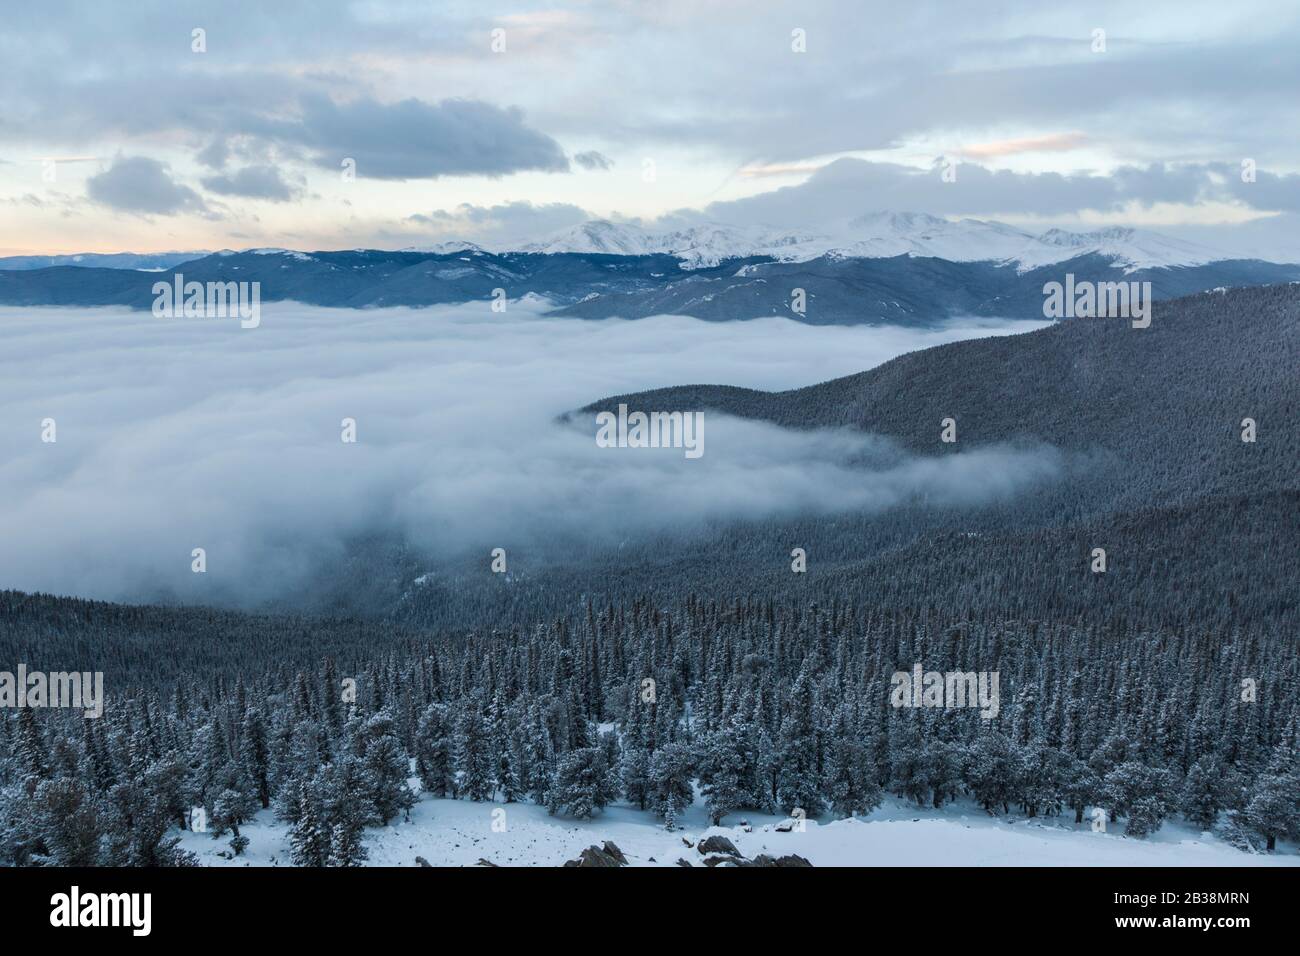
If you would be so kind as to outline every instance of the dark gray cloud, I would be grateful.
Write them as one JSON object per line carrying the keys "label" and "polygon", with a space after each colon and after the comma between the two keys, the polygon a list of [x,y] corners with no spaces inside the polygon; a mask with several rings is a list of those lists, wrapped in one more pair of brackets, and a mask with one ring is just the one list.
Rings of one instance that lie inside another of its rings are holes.
{"label": "dark gray cloud", "polygon": [[598,151],[592,150],[576,153],[573,157],[573,161],[583,168],[589,170],[609,170],[614,166],[613,161]]}
{"label": "dark gray cloud", "polygon": [[223,195],[262,199],[277,202],[289,201],[303,194],[301,186],[288,182],[277,167],[268,165],[245,167],[228,174],[223,173],[201,179],[202,185],[210,191]]}
{"label": "dark gray cloud", "polygon": [[167,215],[185,212],[202,212],[207,210],[201,198],[195,191],[173,179],[166,165],[148,156],[117,157],[107,170],[87,179],[87,195],[93,200],[119,210],[137,213]]}
{"label": "dark gray cloud", "polygon": [[337,170],[345,157],[355,159],[357,175],[385,179],[416,179],[455,175],[501,176],[520,171],[564,172],[570,165],[558,142],[525,124],[522,111],[473,100],[445,100],[436,104],[409,99],[387,105],[365,97],[341,104],[324,95],[308,95],[303,98],[300,120],[265,126],[275,138],[296,143],[312,151],[317,164]]}
{"label": "dark gray cloud", "polygon": [[222,169],[226,164],[230,155],[229,145],[226,139],[222,137],[217,137],[206,147],[198,152],[195,158],[200,164],[213,169]]}

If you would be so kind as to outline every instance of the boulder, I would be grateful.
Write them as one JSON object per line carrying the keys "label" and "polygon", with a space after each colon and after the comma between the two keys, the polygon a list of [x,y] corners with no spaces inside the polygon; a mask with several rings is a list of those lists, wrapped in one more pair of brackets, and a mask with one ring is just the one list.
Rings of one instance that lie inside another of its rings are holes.
{"label": "boulder", "polygon": [[618,848],[607,841],[604,847],[613,847],[614,854],[604,848],[593,845],[583,850],[576,859],[566,861],[562,866],[567,867],[591,867],[614,868],[627,865],[626,859]]}
{"label": "boulder", "polygon": [[611,841],[604,841],[602,845],[602,850],[608,855],[617,861],[619,865],[628,865],[628,861],[622,851]]}
{"label": "boulder", "polygon": [[723,836],[709,836],[698,843],[697,850],[702,854],[724,854],[736,857],[740,856],[739,851],[729,839]]}

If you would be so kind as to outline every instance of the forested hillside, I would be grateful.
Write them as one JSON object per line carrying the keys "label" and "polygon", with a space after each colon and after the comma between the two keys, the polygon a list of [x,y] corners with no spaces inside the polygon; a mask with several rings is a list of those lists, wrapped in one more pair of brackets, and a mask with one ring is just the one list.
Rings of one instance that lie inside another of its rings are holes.
{"label": "forested hillside", "polygon": [[[238,828],[260,809],[272,809],[290,828],[295,863],[352,865],[365,859],[365,828],[392,820],[411,806],[410,767],[430,794],[474,801],[534,801],[559,817],[589,818],[617,798],[669,822],[700,793],[715,822],[749,810],[836,816],[869,812],[887,791],[934,808],[966,796],[990,812],[1080,819],[1096,810],[1138,839],[1175,814],[1248,850],[1300,839],[1300,647],[1297,643],[1300,517],[1297,342],[1300,290],[1282,287],[1197,296],[1157,308],[1151,328],[1077,319],[1029,335],[964,342],[908,355],[863,374],[781,394],[696,386],[603,400],[572,419],[575,428],[618,401],[643,409],[702,409],[799,428],[838,427],[884,434],[902,454],[937,457],[995,443],[1054,446],[1068,464],[1063,479],[1014,499],[965,509],[916,500],[882,513],[719,524],[607,548],[512,554],[510,574],[492,574],[487,563],[424,574],[408,551],[371,544],[369,578],[410,583],[368,615],[245,614],[201,608],[132,606],[0,592],[0,658],[47,670],[104,671],[109,696],[102,720],[21,708],[0,721],[0,858],[9,863],[181,864],[190,861],[171,834],[198,806],[236,856],[244,849]],[[998,677],[999,698],[991,713],[969,706],[898,707],[892,675],[922,670]],[[337,595],[366,582],[345,574],[321,588]],[[957,442],[938,440],[944,417],[957,420]],[[807,571],[791,569],[792,548],[807,550]],[[1256,421],[1256,442],[1242,442],[1242,419]]]}
{"label": "forested hillside", "polygon": [[[588,609],[584,616],[527,631],[438,637],[417,648],[385,649],[389,637],[377,626],[347,658],[300,669],[275,663],[273,654],[238,676],[186,676],[169,691],[114,692],[102,721],[21,711],[4,721],[0,782],[0,852],[8,863],[171,865],[190,861],[169,833],[202,807],[212,835],[243,851],[239,826],[267,807],[290,825],[294,863],[353,866],[365,859],[364,828],[393,820],[411,806],[410,761],[428,793],[474,801],[535,801],[561,817],[588,818],[619,798],[670,821],[695,799],[695,781],[715,822],[750,809],[822,816],[870,812],[886,790],[934,808],[966,795],[990,812],[1082,818],[1093,807],[1135,839],[1153,832],[1172,813],[1257,850],[1300,835],[1296,742],[1300,721],[1300,660],[1294,634],[1160,628],[1135,622],[1115,627],[845,606],[685,600],[668,609],[641,602]],[[919,664],[928,670],[997,673],[1001,692],[993,716],[972,707],[898,708],[891,696],[892,675]]]}
{"label": "forested hillside", "polygon": [[[1089,500],[1107,511],[1182,503],[1205,494],[1265,492],[1297,487],[1296,462],[1300,460],[1300,284],[1206,293],[1156,305],[1150,328],[1135,329],[1124,319],[1070,319],[1032,333],[957,342],[904,355],[867,372],[787,392],[769,393],[731,387],[685,386],[606,398],[583,409],[590,414],[626,402],[631,409],[707,409],[796,428],[847,427],[889,436],[918,454],[951,454],[991,442],[1034,441],[1080,452],[1104,450],[1117,467],[1088,478]],[[940,442],[942,418],[956,419],[956,443]],[[1258,442],[1242,442],[1242,419],[1251,418],[1258,424]]]}
{"label": "forested hillside", "polygon": [[[1033,333],[960,342],[905,355],[868,372],[786,392],[770,393],[727,386],[682,386],[604,399],[569,417],[574,428],[594,431],[593,413],[625,403],[631,410],[703,410],[796,428],[843,428],[885,436],[904,454],[931,461],[1001,444],[1056,449],[1063,463],[1061,476],[1005,501],[958,508],[916,497],[884,512],[716,524],[696,533],[627,542],[616,550],[568,546],[553,554],[516,553],[508,587],[483,570],[450,569],[405,595],[394,612],[400,620],[431,626],[472,626],[478,620],[521,621],[540,610],[560,614],[583,594],[671,599],[684,592],[943,608],[953,614],[975,611],[1114,620],[1132,617],[1166,623],[1291,626],[1296,620],[1300,525],[1300,286],[1205,294],[1157,306],[1151,328],[1134,330],[1126,320],[1069,320]],[[791,550],[807,552],[807,574],[791,574]],[[1106,551],[1106,573],[1093,573],[1090,556],[1097,547]],[[955,420],[956,442],[940,440],[945,418]],[[1254,441],[1243,441],[1245,418],[1254,421]]]}

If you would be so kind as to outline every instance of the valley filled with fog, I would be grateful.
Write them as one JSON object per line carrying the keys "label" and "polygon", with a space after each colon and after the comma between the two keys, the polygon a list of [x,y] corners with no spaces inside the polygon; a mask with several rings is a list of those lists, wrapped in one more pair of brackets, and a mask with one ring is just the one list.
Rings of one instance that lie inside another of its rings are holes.
{"label": "valley filled with fog", "polygon": [[[0,553],[0,577],[8,588],[117,600],[175,599],[250,607],[310,592],[314,575],[345,560],[351,542],[376,536],[403,541],[428,560],[486,563],[491,549],[565,540],[612,546],[662,531],[685,532],[703,523],[880,511],[916,495],[958,505],[1011,498],[1024,487],[1052,479],[1063,466],[1051,450],[982,448],[936,460],[905,453],[887,439],[836,429],[797,430],[707,414],[703,457],[688,461],[679,449],[597,448],[591,428],[559,417],[606,395],[695,382],[783,391],[862,371],[904,353],[951,341],[1037,329],[1045,322],[953,321],[938,331],[883,327],[814,327],[776,317],[721,324],[670,315],[632,321],[545,318],[542,300],[494,313],[483,303],[425,309],[333,310],[288,303],[267,304],[259,328],[243,329],[235,319],[167,319],[120,309],[0,309],[0,439],[11,452],[0,466],[0,517],[12,546]],[[191,573],[191,551],[206,550],[207,574]],[[346,417],[356,421],[356,443],[340,440]],[[41,441],[45,420],[53,419],[55,442]]]}

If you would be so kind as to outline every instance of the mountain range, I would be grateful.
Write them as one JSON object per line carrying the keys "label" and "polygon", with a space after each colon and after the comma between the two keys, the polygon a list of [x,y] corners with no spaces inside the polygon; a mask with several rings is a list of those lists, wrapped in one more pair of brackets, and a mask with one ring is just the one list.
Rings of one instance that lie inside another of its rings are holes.
{"label": "mountain range", "polygon": [[1153,299],[1168,299],[1216,289],[1300,281],[1300,265],[1227,257],[1211,249],[1150,232],[1113,228],[1084,234],[1052,229],[1037,236],[1000,223],[967,219],[954,222],[916,213],[878,213],[846,221],[841,228],[817,234],[791,234],[719,224],[655,233],[632,224],[590,221],[543,240],[496,251],[462,240],[400,250],[303,251],[276,249],[114,257],[70,256],[40,266],[35,256],[0,262],[0,304],[150,307],[158,271],[181,272],[187,281],[258,281],[262,301],[291,300],[328,307],[427,306],[499,298],[545,298],[556,316],[594,319],[678,313],[716,322],[779,315],[810,324],[885,324],[929,326],[960,316],[1042,319],[1044,285],[1072,274],[1078,282],[1151,282]]}
{"label": "mountain range", "polygon": [[0,271],[15,271],[41,269],[60,266],[151,271],[162,271],[183,262],[192,260],[207,253],[190,251],[141,254],[128,252],[103,254],[94,253],[42,256],[35,255],[0,257]]}
{"label": "mountain range", "polygon": [[882,211],[853,218],[820,231],[792,233],[715,223],[656,233],[634,224],[594,220],[563,230],[544,240],[523,245],[522,252],[640,255],[665,254],[682,259],[684,269],[715,266],[729,259],[761,257],[788,262],[802,262],[820,258],[889,258],[902,255],[943,259],[956,262],[991,262],[1014,265],[1023,271],[1095,253],[1129,270],[1203,264],[1233,258],[1214,249],[1144,230],[1116,226],[1083,233],[1054,229],[1036,235],[996,221],[965,219],[952,221],[921,213]]}

